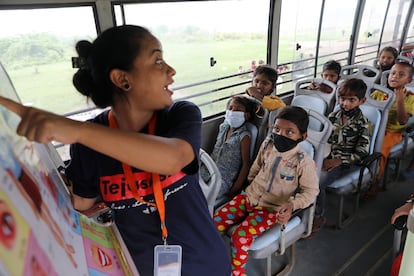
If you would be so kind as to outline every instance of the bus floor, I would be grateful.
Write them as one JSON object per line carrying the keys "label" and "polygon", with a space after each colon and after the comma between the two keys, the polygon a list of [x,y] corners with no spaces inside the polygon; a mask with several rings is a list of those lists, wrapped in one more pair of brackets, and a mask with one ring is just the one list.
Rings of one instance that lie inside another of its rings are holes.
{"label": "bus floor", "polygon": [[[414,191],[414,179],[389,183],[386,191],[381,191],[375,199],[367,200],[361,200],[359,210],[354,220],[343,229],[337,229],[333,227],[337,220],[337,199],[333,194],[328,194],[326,207],[327,225],[311,238],[303,239],[296,243],[294,251],[295,259],[293,268],[288,275],[293,276],[362,276],[368,275],[383,276],[389,275],[393,257],[392,249],[394,228],[390,223],[390,219],[395,209],[402,205],[405,201]],[[262,260],[249,260],[246,272],[248,276],[265,276],[266,260]],[[275,273],[287,263],[288,257],[287,252],[284,256],[272,256],[272,272]],[[348,206],[353,203],[349,198]]]}

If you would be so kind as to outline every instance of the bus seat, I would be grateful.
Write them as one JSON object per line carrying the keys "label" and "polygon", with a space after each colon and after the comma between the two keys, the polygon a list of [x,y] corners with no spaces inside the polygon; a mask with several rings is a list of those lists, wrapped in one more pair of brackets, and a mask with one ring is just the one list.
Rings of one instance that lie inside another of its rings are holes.
{"label": "bus seat", "polygon": [[[358,168],[341,177],[336,179],[327,186],[327,192],[334,194],[338,197],[338,216],[337,227],[342,228],[351,222],[355,217],[359,208],[359,199],[362,191],[367,190],[371,184],[375,181],[381,156],[381,149],[388,117],[388,112],[395,98],[395,94],[390,90],[377,84],[373,84],[367,89],[366,102],[360,106],[361,110],[373,125],[373,133],[370,144],[369,155],[363,160]],[[355,197],[354,205],[352,214],[345,218],[344,201],[344,197],[350,195]],[[373,90],[379,90],[388,94],[388,98],[383,101],[374,100],[370,95]]]}
{"label": "bus seat", "polygon": [[387,87],[388,78],[390,71],[391,70],[386,70],[381,73],[380,85],[385,86],[383,87]]}
{"label": "bus seat", "polygon": [[248,122],[246,124],[247,129],[249,130],[251,134],[250,149],[250,158],[252,162],[254,160],[256,144],[257,139],[258,135],[258,130],[257,126],[252,123]]}
{"label": "bus seat", "polygon": [[[313,110],[321,114],[325,114],[327,110],[327,104],[322,98],[309,95],[298,95],[293,97],[291,104],[293,106],[298,106],[304,108],[308,108]],[[320,121],[310,116],[309,121],[309,127],[313,129],[321,129],[322,125],[321,126]]]}
{"label": "bus seat", "polygon": [[[327,80],[320,78],[309,78],[307,79],[299,80],[295,85],[294,93],[294,97],[301,95],[313,96],[321,98],[325,101],[326,105],[326,111],[321,114],[327,115],[333,110],[335,103],[335,96],[337,85]],[[326,93],[319,90],[311,90],[306,88],[312,83],[323,84],[327,86],[332,89],[332,93]]]}
{"label": "bus seat", "polygon": [[[253,136],[254,140],[253,147],[250,148],[254,150],[253,151],[251,155],[250,154],[252,162],[254,160],[256,156],[261,144],[264,140],[268,133],[269,123],[269,115],[270,113],[268,109],[264,108],[262,108],[263,112],[264,112],[262,116],[260,116],[256,114],[250,119],[249,124],[247,124],[248,129],[251,131],[252,135],[256,133],[256,134],[257,135]],[[262,102],[255,98],[251,96],[246,94],[245,97],[259,106],[261,106]],[[255,126],[256,130],[252,127]]]}
{"label": "bus seat", "polygon": [[406,129],[402,132],[402,141],[393,146],[387,158],[384,173],[383,180],[382,184],[385,189],[387,184],[389,171],[391,168],[391,164],[394,164],[394,175],[393,179],[398,179],[401,169],[402,162],[411,158],[412,154],[410,154],[414,149],[414,116],[411,116],[408,121],[406,125]]}
{"label": "bus seat", "polygon": [[412,65],[413,65],[413,61],[414,62],[412,58],[407,56],[401,55],[401,54],[397,56],[396,61],[399,62],[406,62]]}
{"label": "bus seat", "polygon": [[[273,254],[278,255],[283,255],[287,249],[290,249],[290,262],[283,269],[284,272],[288,272],[293,268],[294,260],[293,248],[296,242],[300,239],[311,235],[315,204],[312,205],[302,210],[296,210],[283,230],[280,224],[276,224],[262,234],[254,241],[249,250],[249,257],[253,259],[267,259],[266,276],[272,275],[271,270],[271,259]],[[326,144],[332,130],[332,125],[327,117],[309,108],[304,108],[308,113],[310,117],[320,121],[320,124],[324,127],[321,129],[312,129],[310,125],[308,128],[308,136],[306,140],[300,143],[301,148],[309,154],[314,160],[317,166],[317,174],[320,175],[320,170],[323,160]],[[230,234],[234,228],[229,230]]]}
{"label": "bus seat", "polygon": [[[249,124],[247,125],[250,130],[252,129],[254,129],[249,126],[251,124],[255,126],[257,130],[256,135],[257,136],[252,138],[255,138],[254,147],[252,147],[253,151],[253,153],[251,157],[252,162],[255,158],[259,150],[261,144],[267,136],[268,130],[269,111],[266,109],[264,109],[264,115],[262,116],[255,116],[250,120],[250,124]],[[253,135],[255,131],[253,130],[252,135]]]}
{"label": "bus seat", "polygon": [[[383,186],[385,189],[388,179],[388,171],[390,167],[390,163],[395,165],[395,179],[398,179],[400,172],[401,164],[405,159],[409,157],[408,153],[414,149],[413,136],[414,138],[414,116],[410,116],[406,129],[403,133],[403,140],[392,148],[386,162],[387,162],[385,168],[383,180]],[[382,72],[381,81],[381,85],[386,87],[389,74],[391,70],[387,70]],[[414,80],[405,86],[409,90],[414,91]],[[410,58],[402,56],[398,56],[411,60],[412,65],[412,61]]]}
{"label": "bus seat", "polygon": [[373,66],[366,65],[360,64],[351,64],[353,65],[348,65],[342,66],[340,74],[340,80],[346,79],[349,78],[358,78],[363,80],[368,84],[372,85],[373,84],[379,79],[381,74],[379,70]]}
{"label": "bus seat", "polygon": [[199,183],[203,192],[204,196],[206,197],[210,214],[213,215],[214,207],[218,192],[219,192],[222,181],[221,178],[221,174],[219,170],[214,161],[206,151],[201,148],[200,151],[200,166],[205,166],[209,174],[209,178],[207,180],[203,179],[200,174]]}

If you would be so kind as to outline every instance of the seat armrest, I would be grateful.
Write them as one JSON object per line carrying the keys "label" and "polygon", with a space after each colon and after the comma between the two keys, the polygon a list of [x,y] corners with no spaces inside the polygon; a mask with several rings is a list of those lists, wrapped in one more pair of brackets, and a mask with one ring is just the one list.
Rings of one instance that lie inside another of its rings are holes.
{"label": "seat armrest", "polygon": [[315,209],[315,203],[312,203],[311,205],[305,208],[296,210],[292,213],[292,217],[297,216],[298,216],[307,224],[306,231],[304,235],[306,237],[310,235],[312,231],[313,222]]}
{"label": "seat armrest", "polygon": [[375,152],[367,156],[359,163],[357,164],[363,167],[362,169],[365,168],[369,167],[373,162],[381,158],[382,154],[379,152]]}
{"label": "seat armrest", "polygon": [[362,180],[364,176],[364,173],[365,169],[371,170],[370,169],[371,165],[376,161],[380,162],[379,161],[382,156],[383,155],[379,152],[373,152],[373,153],[365,157],[359,164],[361,166],[357,185],[357,189],[360,190],[363,181]]}
{"label": "seat armrest", "polygon": [[[301,220],[306,220],[303,222],[307,225],[305,234],[303,235],[306,237],[310,235],[312,231],[313,220],[315,208],[315,204],[314,203],[309,206],[309,207],[301,209],[296,210],[292,213],[292,217],[297,216],[301,217]],[[286,249],[285,242],[285,229],[282,225],[281,229],[281,233],[279,249],[279,255],[283,255]]]}

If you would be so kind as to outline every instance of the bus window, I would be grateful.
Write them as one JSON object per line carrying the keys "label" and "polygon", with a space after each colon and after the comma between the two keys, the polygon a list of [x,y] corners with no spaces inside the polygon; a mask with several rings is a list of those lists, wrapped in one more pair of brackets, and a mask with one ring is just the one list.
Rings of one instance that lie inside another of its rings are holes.
{"label": "bus window", "polygon": [[76,7],[11,10],[0,10],[0,61],[6,69],[23,104],[31,105],[60,114],[65,114],[87,108],[88,104],[83,96],[74,89],[72,82],[72,76],[75,71],[71,64],[71,57],[75,55],[75,43],[81,39],[94,39],[97,34],[94,19],[93,10],[91,6]]}
{"label": "bus window", "polygon": [[403,30],[403,26],[404,26],[411,2],[406,0],[391,0],[390,3],[385,25],[384,27],[381,48],[385,46],[392,46],[398,49],[401,42],[401,38],[399,35]]}
{"label": "bus window", "polygon": [[[115,14],[116,24],[133,24],[145,26],[162,41],[164,56],[167,62],[176,69],[177,73],[174,77],[174,98],[193,101],[200,107],[204,117],[224,112],[227,100],[232,95],[243,92],[251,82],[251,70],[260,63],[265,63],[267,59],[267,35],[269,23],[269,16],[270,0],[232,0],[230,1],[197,1],[157,3],[115,5]],[[239,74],[231,78],[222,77]]]}
{"label": "bus window", "polygon": [[[280,74],[284,82],[307,77],[312,77],[314,69],[315,53],[318,29],[322,0],[314,1],[296,0],[294,1],[282,1],[282,11],[280,21],[280,36],[278,49],[278,64],[286,64],[288,74]],[[283,83],[283,87],[277,91],[279,94],[293,90],[293,82]]]}
{"label": "bus window", "polygon": [[[337,61],[342,65],[347,64],[347,60],[349,56],[350,41],[353,25],[353,21],[348,19],[354,17],[357,6],[357,0],[348,1],[334,0],[325,1],[322,21],[320,39],[318,64],[321,66],[327,61],[333,59]],[[321,71],[323,67],[319,67]]]}
{"label": "bus window", "polygon": [[364,11],[361,22],[360,29],[360,34],[358,38],[355,57],[355,63],[362,63],[368,65],[373,65],[373,61],[377,58],[378,48],[379,43],[381,38],[380,30],[384,20],[385,14],[389,0],[367,0],[365,3]]}
{"label": "bus window", "polygon": [[407,35],[406,44],[410,44],[414,43],[414,21],[412,18],[410,24],[410,25],[407,30]]}

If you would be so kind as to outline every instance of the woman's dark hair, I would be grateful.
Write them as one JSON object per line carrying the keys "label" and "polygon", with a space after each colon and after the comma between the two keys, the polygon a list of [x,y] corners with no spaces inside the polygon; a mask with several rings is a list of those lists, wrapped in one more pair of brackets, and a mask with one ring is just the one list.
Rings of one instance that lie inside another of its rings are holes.
{"label": "woman's dark hair", "polygon": [[92,99],[96,106],[102,108],[113,105],[114,94],[118,93],[122,93],[122,90],[114,85],[110,79],[110,74],[111,70],[116,68],[121,70],[128,71],[132,70],[134,60],[140,53],[144,39],[151,34],[147,29],[139,26],[127,25],[123,25],[108,29],[103,32],[91,43],[85,40],[79,41],[76,45],[76,50],[79,56],[80,63],[79,70],[73,75],[73,83],[76,89],[82,94]]}
{"label": "woman's dark hair", "polygon": [[340,84],[339,91],[339,96],[346,96],[344,95],[355,96],[359,98],[357,99],[362,99],[365,97],[366,93],[367,87],[366,83],[362,80],[357,78],[349,78],[351,79],[346,79]]}
{"label": "woman's dark hair", "polygon": [[277,81],[278,77],[278,74],[276,70],[272,67],[268,65],[263,65],[256,67],[256,68],[253,74],[253,77],[260,74],[264,74],[272,83],[273,90],[276,86]]}
{"label": "woman's dark hair", "polygon": [[296,106],[286,106],[286,107],[279,109],[278,113],[276,115],[275,119],[282,119],[290,121],[294,123],[298,128],[301,134],[307,133],[307,131],[309,123],[309,118],[308,114],[303,108]]}
{"label": "woman's dark hair", "polygon": [[255,114],[256,106],[257,108],[257,103],[254,102],[247,98],[247,97],[239,95],[236,95],[229,99],[227,103],[227,109],[229,106],[231,101],[234,101],[242,105],[246,108],[246,112],[250,114],[250,118],[254,118]]}

